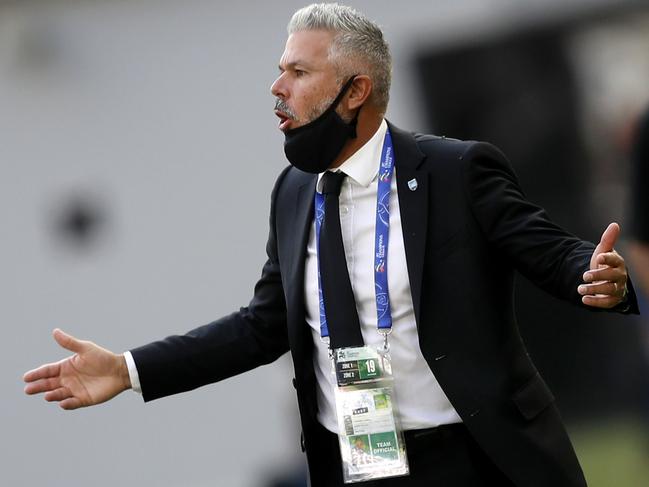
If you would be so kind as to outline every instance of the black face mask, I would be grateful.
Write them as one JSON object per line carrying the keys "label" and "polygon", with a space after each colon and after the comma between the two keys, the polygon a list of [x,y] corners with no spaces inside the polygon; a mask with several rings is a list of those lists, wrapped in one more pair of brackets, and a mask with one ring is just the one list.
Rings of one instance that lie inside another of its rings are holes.
{"label": "black face mask", "polygon": [[352,121],[348,124],[337,114],[336,108],[354,80],[355,76],[347,81],[334,101],[319,117],[305,125],[285,132],[284,150],[287,158],[293,166],[303,171],[316,174],[323,172],[330,167],[349,138],[356,138],[356,127],[359,109]]}

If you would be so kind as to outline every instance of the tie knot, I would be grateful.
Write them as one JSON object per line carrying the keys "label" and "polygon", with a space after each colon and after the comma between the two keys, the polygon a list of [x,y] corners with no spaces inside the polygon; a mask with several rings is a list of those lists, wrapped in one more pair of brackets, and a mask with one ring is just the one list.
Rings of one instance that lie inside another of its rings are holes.
{"label": "tie knot", "polygon": [[322,178],[323,185],[322,186],[322,195],[332,194],[339,195],[343,181],[346,176],[346,174],[342,172],[336,172],[326,171]]}

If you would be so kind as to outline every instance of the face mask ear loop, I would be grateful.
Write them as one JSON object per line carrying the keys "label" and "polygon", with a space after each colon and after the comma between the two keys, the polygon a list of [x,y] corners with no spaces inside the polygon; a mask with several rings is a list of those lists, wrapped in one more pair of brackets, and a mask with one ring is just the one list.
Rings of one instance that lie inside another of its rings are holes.
{"label": "face mask ear loop", "polygon": [[351,86],[357,75],[353,75],[343,86],[341,90],[333,102],[331,106],[335,108],[335,106],[336,108],[344,96]]}
{"label": "face mask ear loop", "polygon": [[[330,109],[335,110],[342,99],[351,86],[357,75],[353,75],[344,85],[340,92],[332,104]],[[360,111],[362,106],[358,108],[358,109],[353,119],[349,122],[350,132],[350,138],[355,139],[357,136],[356,128]]]}

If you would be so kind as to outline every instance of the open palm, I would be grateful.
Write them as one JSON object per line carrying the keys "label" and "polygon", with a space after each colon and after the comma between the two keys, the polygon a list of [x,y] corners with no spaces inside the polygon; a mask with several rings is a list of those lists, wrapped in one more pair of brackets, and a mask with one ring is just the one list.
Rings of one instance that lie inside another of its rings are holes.
{"label": "open palm", "polygon": [[79,340],[56,328],[53,333],[55,339],[62,347],[75,353],[74,355],[55,363],[43,365],[25,374],[24,379],[27,384],[24,391],[28,394],[45,393],[44,399],[51,402],[58,401],[60,406],[64,409],[75,409],[105,402],[130,387],[127,369],[123,357],[115,354],[91,342]]}

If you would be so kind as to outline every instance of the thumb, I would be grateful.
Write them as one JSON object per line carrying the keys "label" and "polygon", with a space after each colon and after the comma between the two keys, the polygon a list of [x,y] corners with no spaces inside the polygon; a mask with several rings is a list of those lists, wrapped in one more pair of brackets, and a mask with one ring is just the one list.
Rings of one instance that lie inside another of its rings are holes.
{"label": "thumb", "polygon": [[620,234],[620,226],[614,222],[609,225],[603,233],[600,241],[600,245],[602,246],[601,252],[607,252],[612,251],[617,240]]}
{"label": "thumb", "polygon": [[62,347],[70,351],[77,353],[81,353],[85,348],[85,346],[83,342],[57,328],[53,330],[53,336],[57,343]]}
{"label": "thumb", "polygon": [[614,222],[609,224],[603,233],[599,242],[592,256],[590,268],[595,269],[598,267],[597,258],[599,254],[612,251],[620,234],[620,226]]}

